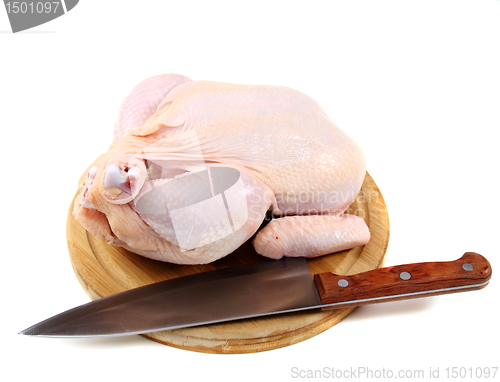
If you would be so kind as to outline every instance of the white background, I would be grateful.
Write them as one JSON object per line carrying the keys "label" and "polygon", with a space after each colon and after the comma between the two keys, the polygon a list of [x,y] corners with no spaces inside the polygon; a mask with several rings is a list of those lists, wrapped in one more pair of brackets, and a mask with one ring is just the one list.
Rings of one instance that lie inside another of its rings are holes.
{"label": "white background", "polygon": [[479,291],[359,308],[344,321],[316,337],[287,348],[247,355],[213,355],[180,350],[155,343],[139,336],[110,339],[54,339],[23,337],[16,333],[41,320],[89,300],[73,274],[67,252],[65,232],[66,215],[82,171],[108,147],[120,103],[133,86],[148,76],[172,71],[196,79],[289,86],[311,95],[326,109],[332,120],[359,143],[368,158],[368,168],[384,195],[392,223],[387,265],[424,261],[457,259],[466,251],[477,251],[489,259],[494,269],[498,264],[499,197],[498,154],[500,115],[500,2],[492,0],[454,1],[312,1],[308,3],[292,1],[82,1],[64,17],[24,32],[12,35],[5,10],[0,9],[0,123],[2,251],[0,337],[2,351],[0,374],[2,380],[38,380],[47,377],[54,381],[119,380],[123,381],[204,380],[213,377],[220,381],[287,380],[300,379],[292,370],[369,368],[375,371],[422,370],[427,374],[439,368],[439,377],[445,380],[447,367],[499,367],[498,282],[494,276],[488,288]]}

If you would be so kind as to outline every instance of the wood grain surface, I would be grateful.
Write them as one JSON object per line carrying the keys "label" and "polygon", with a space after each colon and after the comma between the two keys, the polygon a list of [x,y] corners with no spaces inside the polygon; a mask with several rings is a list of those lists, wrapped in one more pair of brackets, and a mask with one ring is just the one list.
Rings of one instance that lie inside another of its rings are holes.
{"label": "wood grain surface", "polygon": [[[90,298],[95,299],[151,283],[201,272],[257,262],[264,260],[254,250],[250,239],[233,253],[213,263],[204,265],[178,265],[151,260],[106,243],[89,234],[73,217],[71,204],[67,221],[67,238],[70,257],[76,276]],[[326,311],[311,311],[236,321],[232,322],[150,333],[142,336],[166,345],[198,352],[235,354],[265,351],[291,345],[319,334],[337,324],[356,308],[348,308]],[[383,197],[371,176],[367,173],[361,191],[347,212],[363,217],[371,231],[371,239],[366,245],[340,252],[308,260],[308,265],[312,274],[324,272],[331,272],[341,275],[349,275],[382,267],[385,258],[389,236],[389,221],[386,207]]]}
{"label": "wood grain surface", "polygon": [[348,276],[335,274],[328,272],[315,274],[314,279],[322,304],[337,304],[333,307],[325,307],[321,310],[358,306],[380,302],[394,301],[476,290],[484,288],[491,278],[492,271],[489,261],[479,254],[474,252],[466,252],[462,257],[455,261],[427,262],[398,265],[376,269]]}

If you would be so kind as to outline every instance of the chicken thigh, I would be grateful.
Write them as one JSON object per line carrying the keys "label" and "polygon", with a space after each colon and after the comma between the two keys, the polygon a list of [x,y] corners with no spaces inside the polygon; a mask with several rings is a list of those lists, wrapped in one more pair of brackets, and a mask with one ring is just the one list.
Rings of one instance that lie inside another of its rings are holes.
{"label": "chicken thigh", "polygon": [[256,233],[270,210],[274,217],[253,239],[254,248],[261,255],[276,259],[286,256],[316,257],[368,243],[370,234],[363,218],[344,214],[360,190],[366,171],[363,153],[353,140],[332,123],[321,107],[311,98],[300,92],[286,87],[245,85],[204,81],[193,81],[181,75],[166,74],[149,78],[137,85],[123,102],[115,128],[115,139],[108,151],[95,160],[88,172],[85,184],[74,203],[73,215],[89,232],[111,244],[123,247],[142,256],[179,264],[202,264],[212,262],[232,252]]}

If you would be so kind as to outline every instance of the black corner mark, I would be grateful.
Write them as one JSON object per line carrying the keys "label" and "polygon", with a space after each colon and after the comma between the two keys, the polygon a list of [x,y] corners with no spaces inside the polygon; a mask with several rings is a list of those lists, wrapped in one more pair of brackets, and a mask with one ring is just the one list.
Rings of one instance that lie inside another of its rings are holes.
{"label": "black corner mark", "polygon": [[79,0],[4,0],[5,8],[7,12],[12,31],[14,33],[35,27],[36,26],[43,24],[63,15],[68,12],[76,6]]}
{"label": "black corner mark", "polygon": [[64,0],[65,4],[66,4],[66,8],[67,12],[74,8],[79,1],[80,0]]}

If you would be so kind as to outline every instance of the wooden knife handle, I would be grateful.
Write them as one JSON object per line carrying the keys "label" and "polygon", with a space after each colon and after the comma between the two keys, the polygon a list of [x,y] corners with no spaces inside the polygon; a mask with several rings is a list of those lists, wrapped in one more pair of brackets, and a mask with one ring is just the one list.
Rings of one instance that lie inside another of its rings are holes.
{"label": "wooden knife handle", "polygon": [[447,262],[431,262],[410,264],[386,267],[348,276],[337,275],[329,272],[314,275],[314,280],[320,296],[322,304],[336,304],[321,309],[328,310],[383,302],[400,300],[466,291],[476,290],[484,288],[488,283],[492,273],[491,267],[487,259],[475,252],[467,252],[458,260]]}

